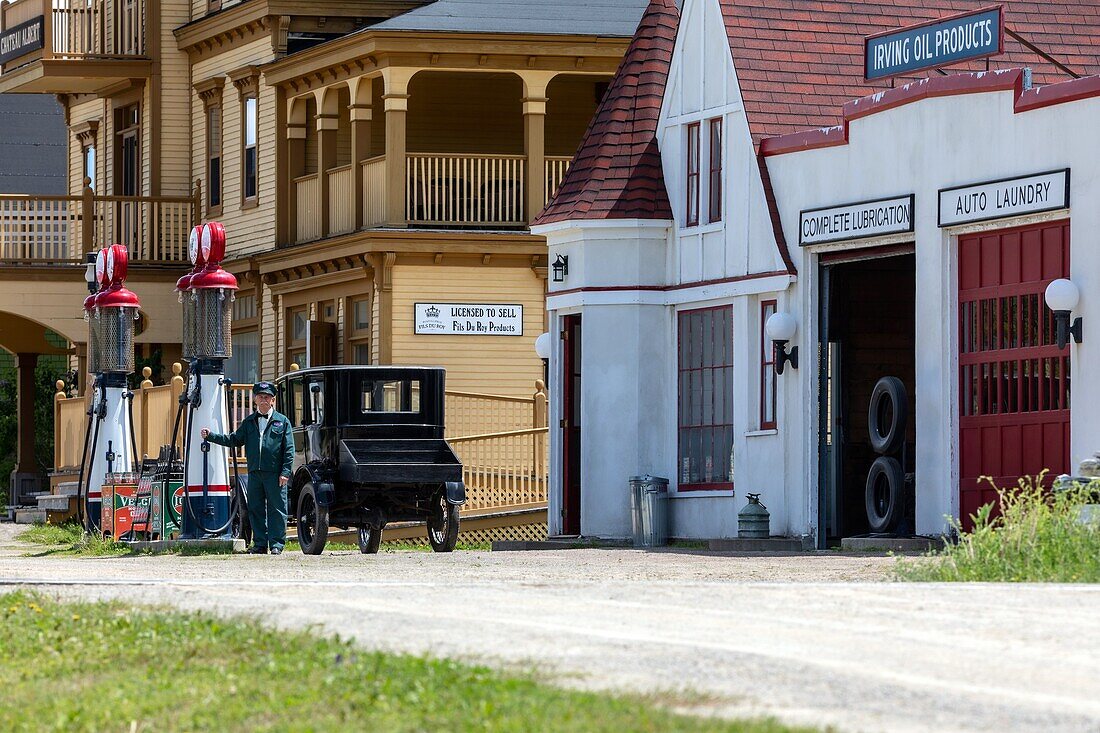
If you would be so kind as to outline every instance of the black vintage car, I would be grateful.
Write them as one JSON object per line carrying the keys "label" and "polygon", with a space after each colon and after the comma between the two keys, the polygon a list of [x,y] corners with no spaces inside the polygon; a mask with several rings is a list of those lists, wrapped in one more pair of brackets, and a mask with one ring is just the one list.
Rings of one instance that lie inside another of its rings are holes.
{"label": "black vintage car", "polygon": [[389,522],[425,521],[432,550],[445,553],[454,549],[459,533],[459,506],[466,502],[461,463],[444,439],[445,370],[441,368],[409,367],[329,366],[294,371],[277,380],[278,409],[290,418],[296,451],[294,474],[287,490],[290,515],[296,520],[299,542],[304,554],[322,554],[330,527],[357,528],[360,551],[365,554],[378,552],[383,527]]}

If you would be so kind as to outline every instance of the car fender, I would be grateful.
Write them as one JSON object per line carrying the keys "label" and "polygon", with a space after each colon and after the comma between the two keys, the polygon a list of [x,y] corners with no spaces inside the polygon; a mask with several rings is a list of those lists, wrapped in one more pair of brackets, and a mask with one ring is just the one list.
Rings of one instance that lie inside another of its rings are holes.
{"label": "car fender", "polygon": [[314,487],[316,500],[319,506],[331,506],[335,500],[335,490],[330,471],[326,470],[320,465],[311,463],[299,468],[292,481],[293,491],[296,497],[302,487],[307,483],[312,483]]}
{"label": "car fender", "polygon": [[447,501],[451,504],[456,505],[463,505],[466,501],[466,497],[465,486],[463,482],[460,481],[456,482],[445,482],[445,493]]}

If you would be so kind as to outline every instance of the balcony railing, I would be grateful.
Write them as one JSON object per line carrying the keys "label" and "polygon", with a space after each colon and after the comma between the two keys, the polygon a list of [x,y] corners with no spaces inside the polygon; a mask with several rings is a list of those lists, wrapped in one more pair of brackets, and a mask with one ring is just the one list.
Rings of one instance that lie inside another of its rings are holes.
{"label": "balcony railing", "polygon": [[548,203],[552,199],[570,167],[572,158],[568,157],[547,157],[545,161],[545,202]]}
{"label": "balcony railing", "polygon": [[147,0],[16,0],[5,7],[3,15],[3,26],[9,28],[41,16],[43,20],[43,42],[42,59],[84,59],[141,57],[146,54],[145,31],[146,24]]}
{"label": "balcony railing", "polygon": [[[534,212],[527,212],[527,161],[525,157],[512,155],[470,155],[409,153],[404,168],[404,221],[410,225],[425,227],[513,228],[525,226]],[[330,169],[323,174],[313,173],[293,179],[292,196],[295,207],[294,223],[291,233],[294,242],[301,243],[355,231],[358,221],[363,229],[385,225],[389,215],[388,167],[386,156],[379,156],[360,162],[358,166],[346,165]],[[570,167],[571,157],[547,157],[544,162],[542,176],[546,202],[555,194]],[[361,201],[356,201],[357,185],[361,187]]]}
{"label": "balcony railing", "polygon": [[97,196],[88,192],[81,196],[41,196],[0,194],[0,262],[34,264],[81,261],[83,253],[103,245],[118,243],[127,245],[132,259],[144,262],[186,262],[188,236],[197,216],[201,194],[188,197],[143,197]]}
{"label": "balcony railing", "polygon": [[526,223],[524,208],[525,166],[527,161],[523,156],[451,155],[409,154],[407,161],[406,196],[406,212],[409,224],[500,226],[514,226]]}

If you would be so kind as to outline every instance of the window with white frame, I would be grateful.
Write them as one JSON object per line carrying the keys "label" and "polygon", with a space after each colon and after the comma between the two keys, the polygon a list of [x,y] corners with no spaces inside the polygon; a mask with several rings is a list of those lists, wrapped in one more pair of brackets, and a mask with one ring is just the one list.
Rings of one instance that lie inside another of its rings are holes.
{"label": "window with white frame", "polygon": [[688,125],[686,129],[686,203],[685,226],[691,227],[699,224],[700,174],[700,123],[696,122]]}
{"label": "window with white frame", "polygon": [[726,306],[684,311],[678,313],[678,490],[732,489],[733,485],[733,359],[732,306]]}
{"label": "window with white frame", "polygon": [[777,379],[775,357],[775,352],[772,341],[767,337],[766,326],[768,318],[777,312],[777,300],[766,300],[761,302],[760,336],[761,360],[760,383],[760,430],[777,429]]}
{"label": "window with white frame", "polygon": [[723,161],[722,130],[722,117],[710,119],[708,123],[709,135],[709,150],[708,154],[709,164],[708,189],[708,223],[714,223],[722,220],[722,183]]}

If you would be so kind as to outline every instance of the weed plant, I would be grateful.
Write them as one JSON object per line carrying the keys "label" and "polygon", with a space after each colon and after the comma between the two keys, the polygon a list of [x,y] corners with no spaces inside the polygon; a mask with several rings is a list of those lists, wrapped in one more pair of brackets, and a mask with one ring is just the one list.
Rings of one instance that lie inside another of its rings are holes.
{"label": "weed plant", "polygon": [[994,515],[994,504],[984,505],[973,517],[973,530],[963,533],[958,523],[953,523],[960,541],[917,561],[899,561],[897,572],[899,579],[916,581],[1039,582],[1100,583],[1100,519],[1085,524],[1081,519],[1081,506],[1096,502],[1098,482],[1088,485],[1075,484],[1067,490],[1053,491],[1042,487],[1045,472],[1038,476],[1021,478],[1016,487],[997,488],[1001,512],[999,516]]}

